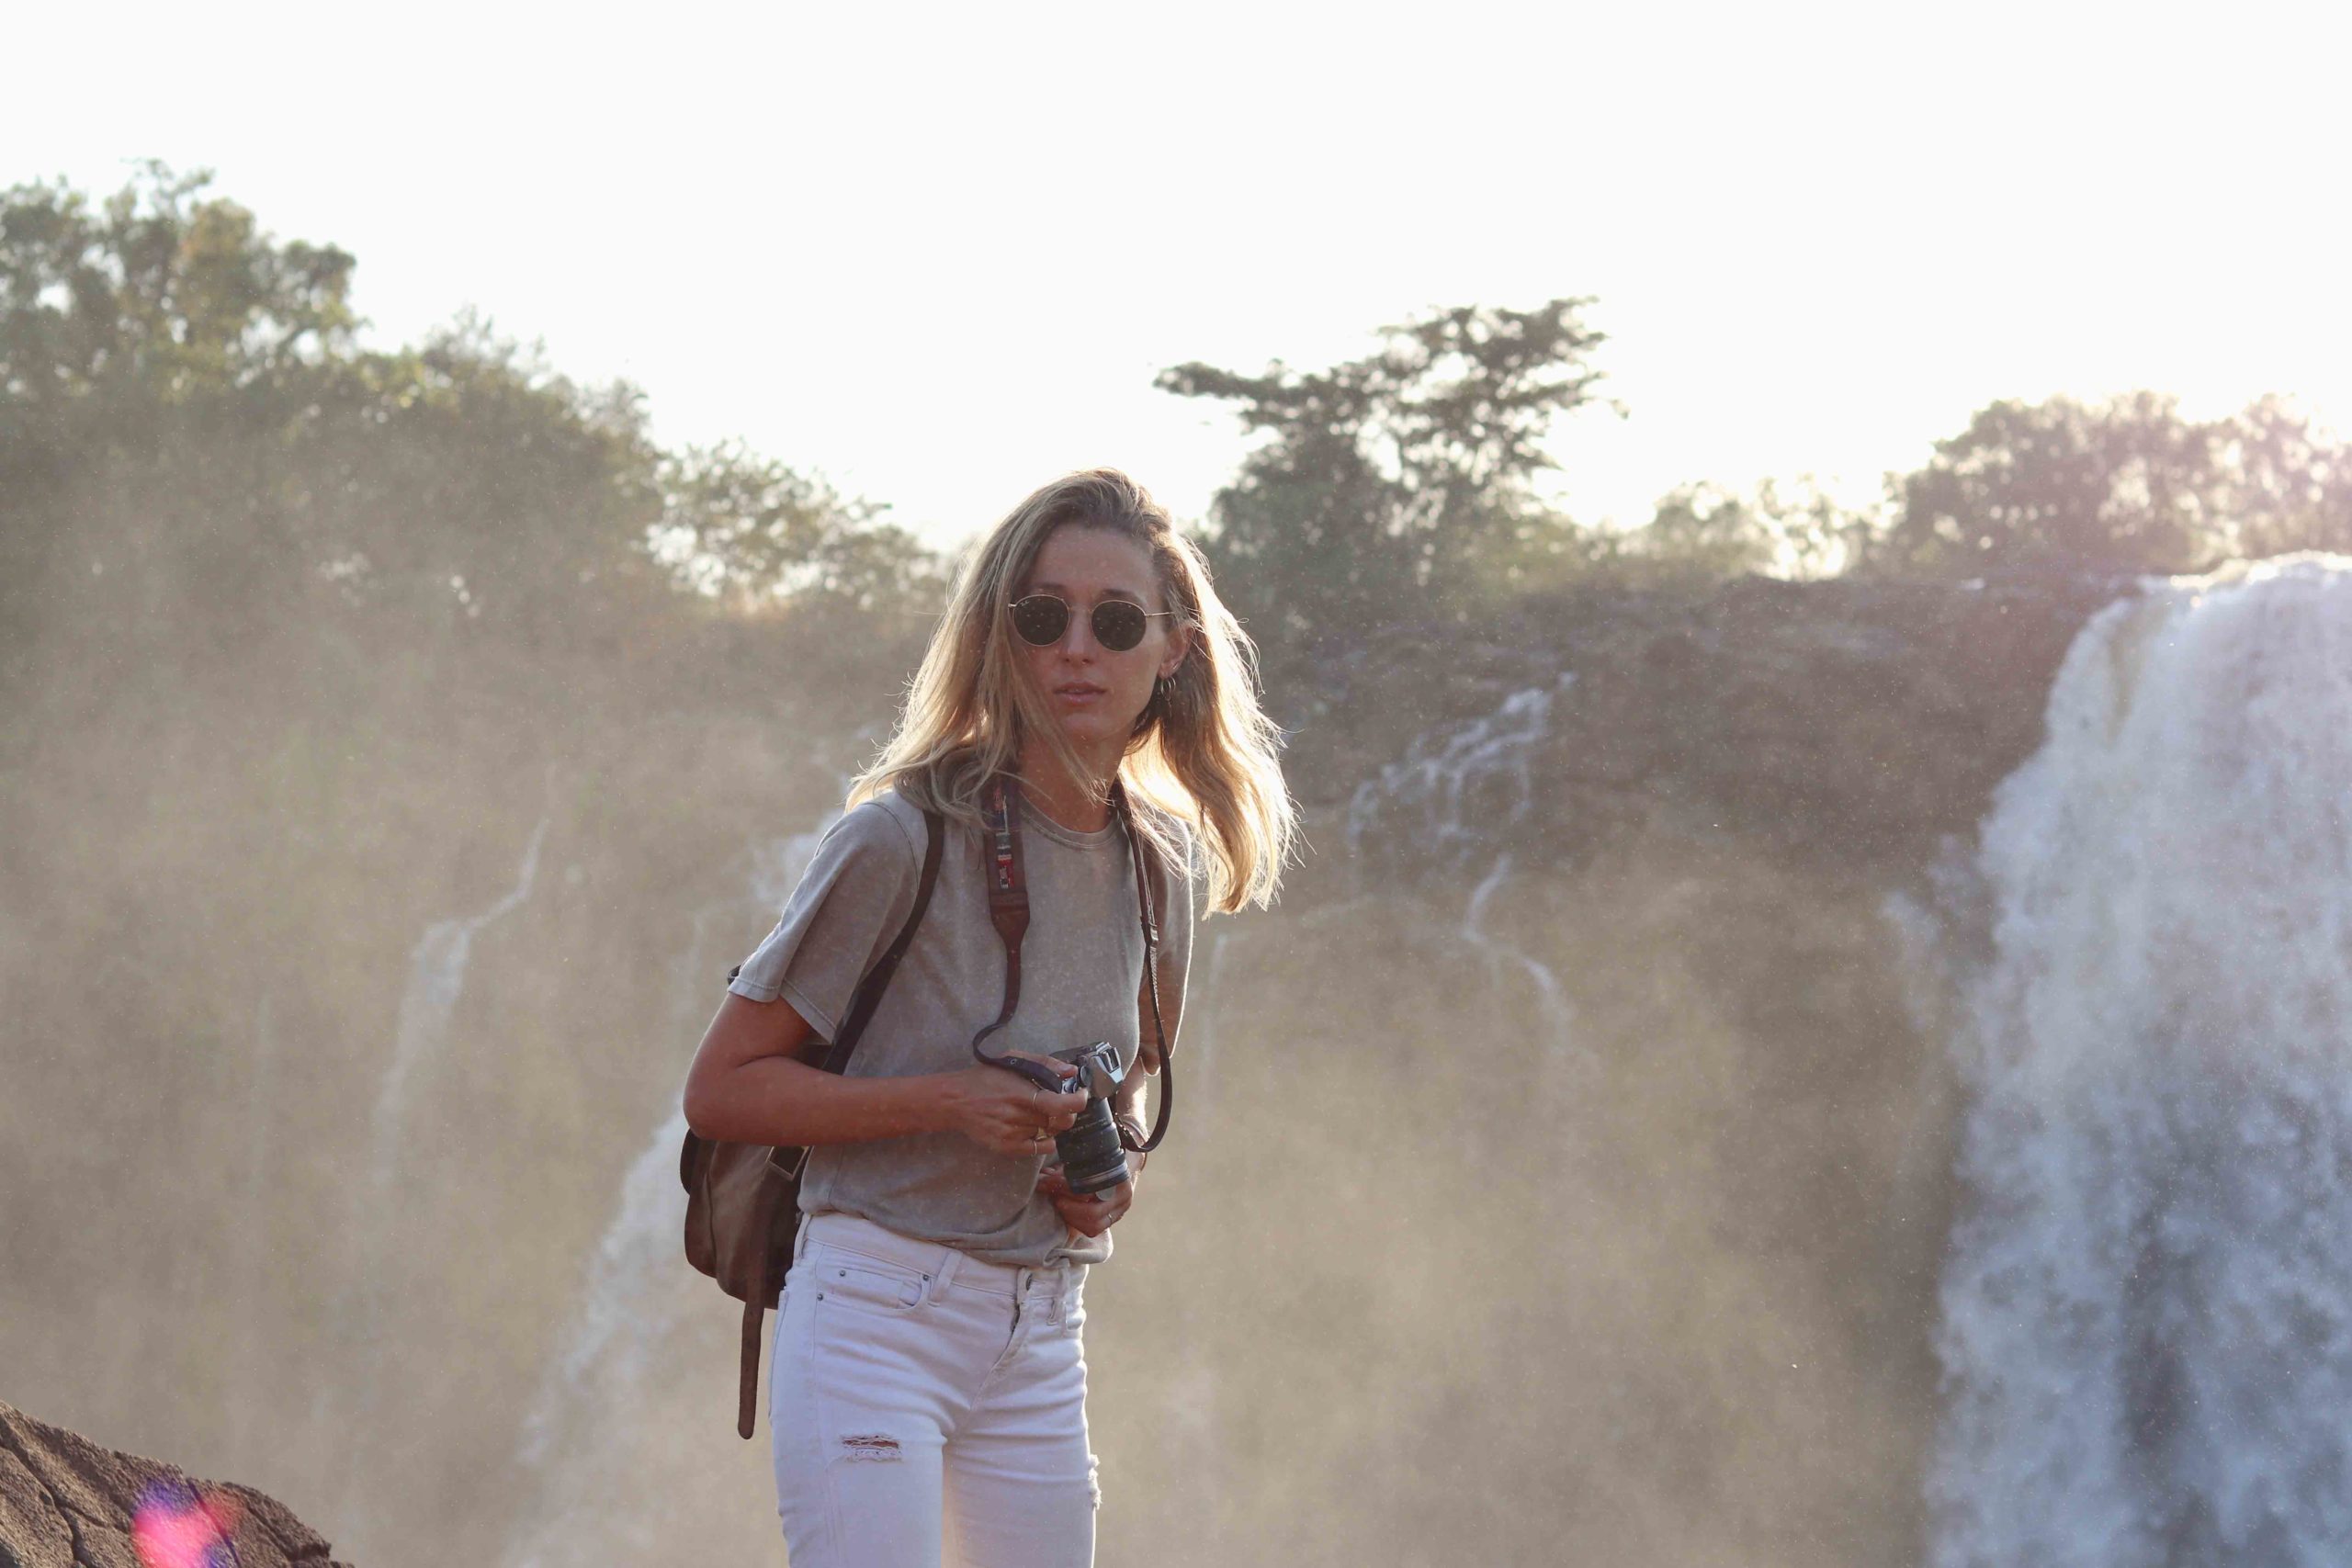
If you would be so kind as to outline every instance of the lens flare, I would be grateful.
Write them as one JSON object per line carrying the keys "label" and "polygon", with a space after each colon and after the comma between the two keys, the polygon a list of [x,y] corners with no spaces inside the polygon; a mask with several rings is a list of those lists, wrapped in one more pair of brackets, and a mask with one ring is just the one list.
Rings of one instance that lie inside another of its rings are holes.
{"label": "lens flare", "polygon": [[142,1488],[133,1515],[132,1543],[141,1568],[234,1568],[240,1560],[231,1539],[243,1515],[243,1506],[230,1494],[217,1490],[201,1495],[184,1481],[158,1480]]}

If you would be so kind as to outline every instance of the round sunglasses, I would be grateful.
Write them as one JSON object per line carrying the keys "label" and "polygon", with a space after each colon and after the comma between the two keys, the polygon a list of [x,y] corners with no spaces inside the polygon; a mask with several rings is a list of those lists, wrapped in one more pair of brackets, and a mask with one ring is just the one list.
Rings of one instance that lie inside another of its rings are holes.
{"label": "round sunglasses", "polygon": [[[1136,648],[1144,638],[1149,619],[1174,615],[1177,612],[1148,612],[1132,602],[1112,599],[1098,602],[1091,611],[1090,622],[1095,640],[1106,650],[1122,653]],[[1055,594],[1031,594],[1010,604],[1013,629],[1028,644],[1041,648],[1053,646],[1066,635],[1072,606]]]}

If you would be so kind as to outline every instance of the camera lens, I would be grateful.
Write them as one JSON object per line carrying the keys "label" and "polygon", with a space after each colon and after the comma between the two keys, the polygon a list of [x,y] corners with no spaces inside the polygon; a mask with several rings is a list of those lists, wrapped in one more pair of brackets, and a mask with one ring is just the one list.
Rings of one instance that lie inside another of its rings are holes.
{"label": "camera lens", "polygon": [[1130,1173],[1107,1098],[1092,1097],[1071,1127],[1057,1136],[1056,1143],[1068,1188],[1074,1195],[1086,1196],[1115,1186],[1128,1179]]}

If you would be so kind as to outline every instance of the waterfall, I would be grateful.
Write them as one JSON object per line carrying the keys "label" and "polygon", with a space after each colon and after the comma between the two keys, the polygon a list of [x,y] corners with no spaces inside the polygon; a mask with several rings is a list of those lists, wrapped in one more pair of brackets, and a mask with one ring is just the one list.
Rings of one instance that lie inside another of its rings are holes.
{"label": "waterfall", "polygon": [[[723,1542],[738,1534],[746,1488],[737,1471],[709,1464],[710,1448],[678,1441],[681,1431],[705,1430],[763,1457],[766,1444],[742,1445],[731,1435],[740,1309],[685,1263],[681,1247],[686,1200],[678,1181],[678,1156],[687,1125],[674,1097],[665,1101],[654,1133],[626,1170],[612,1219],[586,1267],[579,1310],[566,1326],[521,1430],[515,1459],[537,1481],[503,1553],[506,1568],[543,1568],[590,1561],[653,1561],[675,1553],[706,1518]],[[747,895],[765,910],[781,908],[840,812],[831,810],[813,829],[752,845]],[[678,1021],[682,1039],[703,1028],[725,969],[707,960],[704,934],[712,918],[742,911],[743,899],[731,897],[696,910],[681,973]]]}
{"label": "waterfall", "polygon": [[1539,1031],[1553,1066],[1578,1059],[1571,1036],[1572,1008],[1555,972],[1523,949],[1489,931],[1489,908],[1510,880],[1533,827],[1548,767],[1554,701],[1575,683],[1574,672],[1564,672],[1554,686],[1528,688],[1510,695],[1492,714],[1417,739],[1405,757],[1360,786],[1351,801],[1347,837],[1350,851],[1367,880],[1392,873],[1466,874],[1484,862],[1487,867],[1470,891],[1456,934],[1485,961],[1492,986],[1499,987],[1507,972],[1516,972],[1529,982]]}
{"label": "waterfall", "polygon": [[[345,1232],[352,1253],[346,1262],[345,1299],[336,1314],[348,1324],[359,1366],[349,1414],[342,1424],[355,1430],[372,1430],[388,1357],[396,1351],[384,1338],[385,1308],[393,1280],[386,1259],[401,1256],[396,1233],[404,1214],[400,1191],[406,1116],[415,1080],[441,1055],[465,981],[472,941],[482,930],[522,906],[530,898],[549,818],[542,816],[529,839],[514,886],[487,908],[474,915],[435,921],[412,952],[408,979],[397,1017],[392,1055],[375,1104],[371,1126],[369,1178],[352,1186],[353,1213]],[[342,1475],[345,1546],[364,1556],[359,1546],[385,1517],[383,1500],[372,1496],[365,1446],[355,1446]],[[312,1409],[313,1428],[321,1430],[334,1404],[333,1386],[322,1379]]]}
{"label": "waterfall", "polygon": [[[239,1325],[239,1352],[245,1375],[266,1364],[277,1348],[270,1332],[276,1326],[266,1301],[260,1298],[269,1250],[269,1179],[280,1170],[275,1139],[255,1135],[247,1142],[241,1201],[234,1223],[234,1277],[244,1292]],[[244,1125],[256,1130],[272,1126],[277,1089],[278,1047],[271,991],[265,987],[256,1005],[253,1033],[251,1080],[245,1100]],[[231,1404],[231,1451],[242,1455],[253,1452],[254,1424],[263,1401],[246,1398]]]}
{"label": "waterfall", "polygon": [[1461,873],[1484,861],[1531,822],[1539,795],[1539,766],[1549,747],[1553,702],[1574,684],[1574,672],[1564,672],[1553,687],[1532,687],[1510,695],[1492,714],[1417,739],[1405,756],[1360,785],[1351,802],[1347,835],[1350,852],[1369,874],[1392,868],[1421,873],[1439,869]]}
{"label": "waterfall", "polygon": [[1991,920],[1983,964],[1962,983],[1953,1050],[1968,1103],[1959,1159],[1964,1200],[1947,1257],[1937,1344],[1947,1397],[1928,1487],[1936,1568],[2183,1568],[2188,1564],[2331,1565],[2352,1556],[2352,559],[2303,557],[2163,582],[2099,614],[2079,637],[2052,687],[2044,747],[1996,793],[1977,860]]}
{"label": "waterfall", "polygon": [[1512,871],[1512,855],[1505,851],[1469,897],[1461,928],[1462,937],[1487,956],[1491,972],[1498,978],[1505,965],[1516,967],[1533,985],[1537,1013],[1551,1062],[1556,1065],[1568,1059],[1573,1050],[1570,1031],[1572,1006],[1554,972],[1528,953],[1485,931],[1487,908],[1509,880]]}
{"label": "waterfall", "polygon": [[371,1142],[375,1189],[379,1197],[390,1191],[400,1153],[401,1128],[413,1077],[441,1053],[464,983],[472,941],[481,930],[514,910],[529,898],[548,820],[543,816],[531,835],[514,886],[490,908],[473,916],[440,920],[429,927],[411,954],[409,978],[398,1013],[393,1053],[375,1105]]}

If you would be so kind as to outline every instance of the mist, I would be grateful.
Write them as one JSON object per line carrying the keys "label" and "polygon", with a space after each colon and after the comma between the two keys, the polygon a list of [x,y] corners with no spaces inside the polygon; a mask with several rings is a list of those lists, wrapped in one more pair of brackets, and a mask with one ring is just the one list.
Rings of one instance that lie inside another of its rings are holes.
{"label": "mist", "polygon": [[[2151,867],[2052,945],[2003,914],[2038,898],[2037,863],[2103,876],[2151,840],[2098,838],[2063,781],[2216,756],[2252,773],[2342,729],[2344,690],[2293,679],[2342,640],[2343,558],[2183,579],[2234,557],[2352,538],[2333,447],[2262,491],[2222,430],[2155,400],[2000,406],[1868,514],[1773,492],[1669,496],[1642,537],[1591,531],[1534,504],[1531,430],[1427,423],[1431,378],[1540,387],[1529,421],[1575,407],[1597,344],[1566,300],[1425,318],[1358,388],[1388,423],[1344,450],[1300,425],[1246,453],[1205,533],[1261,645],[1307,846],[1274,910],[1213,919],[1196,936],[1174,1127],[1088,1297],[1104,1561],[1311,1565],[1432,1560],[1754,1565],[2011,1561],[1984,1517],[2025,1496],[2058,1519],[2158,1496],[2187,1518],[2153,1544],[2068,1536],[2079,1562],[2324,1560],[2332,1517],[2245,1504],[2165,1409],[2122,1402],[2096,1497],[2020,1452],[1971,1329],[2012,1305],[1997,1261],[2075,1240],[2000,1226],[2022,1172],[2064,1165],[2064,1134],[2029,1137],[2036,1086],[1986,1064],[2059,1057],[2145,960],[2130,909],[2175,911],[2164,951],[2255,964],[2188,916],[2227,870],[2207,856]],[[939,606],[944,563],[862,501],[742,448],[662,450],[628,388],[585,388],[471,321],[389,354],[354,346],[342,253],[270,241],[247,212],[164,180],[117,220],[55,186],[9,197],[112,256],[104,308],[16,283],[0,419],[0,1397],[96,1440],[270,1492],[360,1564],[782,1562],[766,1444],[733,1435],[738,1309],[683,1260],[679,1091],[699,1034],[888,723]],[[2154,829],[2176,844],[2268,812],[2283,842],[2342,847],[2324,767],[2249,794],[2176,789]],[[2141,508],[2027,509],[1972,454],[2132,439],[2108,484]],[[1182,366],[1162,389],[1296,415],[1329,384]],[[2132,1327],[2259,1407],[2285,1337],[2215,1372],[2194,1326]],[[189,281],[245,265],[277,291],[240,313],[191,308]],[[2148,451],[2208,451],[2211,507],[2146,484]],[[2192,1061],[2177,1021],[2130,1015],[2153,1072]],[[2308,926],[2343,918],[2342,883],[2319,878],[2282,906]],[[2287,1025],[2226,1009],[2189,1028],[2273,1040]],[[169,233],[179,271],[140,272],[139,225]],[[2108,1375],[2046,1345],[2052,1387]],[[2310,1017],[2336,1017],[2342,982],[2312,973]],[[2080,1004],[2064,1018],[2016,999],[2048,983]],[[2032,969],[2045,950],[2078,955],[2070,980]],[[2264,1461],[2341,1470],[2306,1444]]]}

